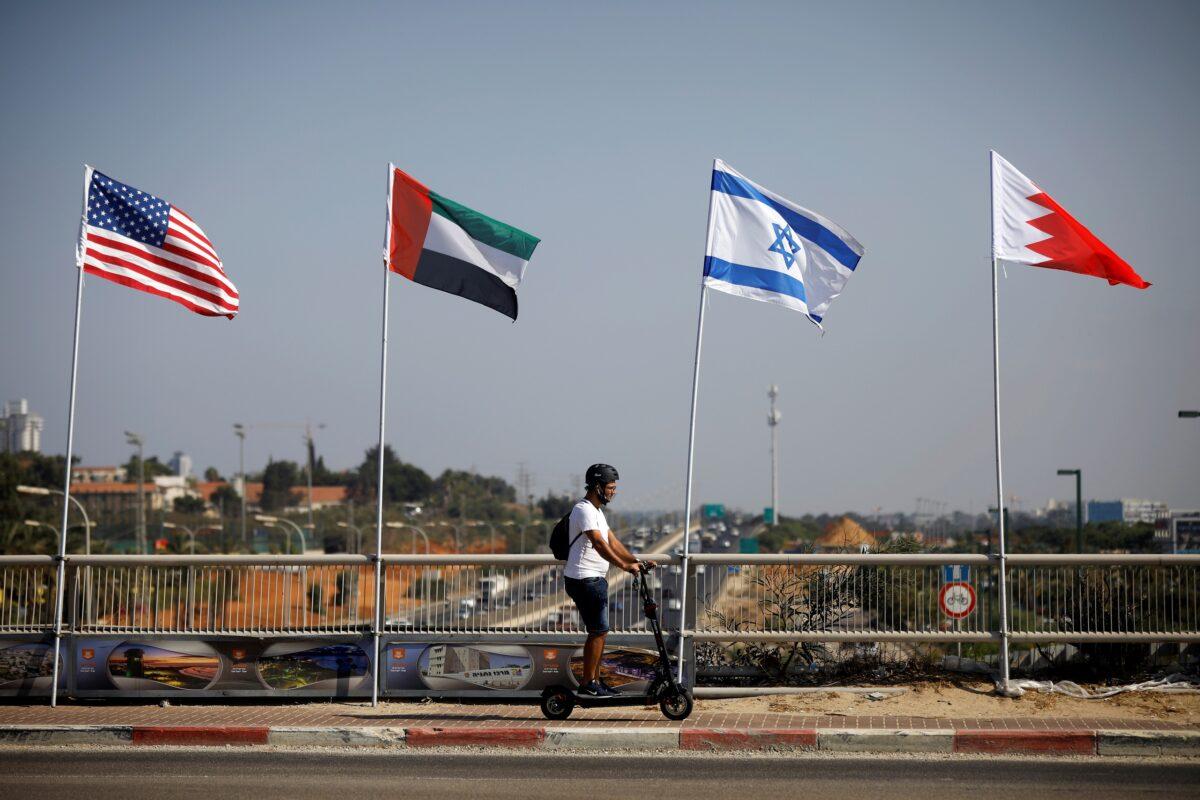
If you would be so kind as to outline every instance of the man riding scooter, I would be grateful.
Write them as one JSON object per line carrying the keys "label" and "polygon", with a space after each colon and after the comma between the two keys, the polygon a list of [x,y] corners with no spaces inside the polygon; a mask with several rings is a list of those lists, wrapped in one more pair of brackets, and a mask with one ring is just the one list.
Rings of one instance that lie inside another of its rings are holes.
{"label": "man riding scooter", "polygon": [[615,468],[606,464],[594,464],[588,468],[585,479],[586,496],[575,505],[570,514],[568,538],[570,548],[564,572],[565,591],[574,602],[588,634],[584,647],[583,673],[578,694],[593,697],[610,697],[620,694],[604,682],[598,673],[608,630],[608,583],[606,577],[610,563],[636,576],[644,565],[651,568],[657,565],[651,561],[640,562],[620,541],[609,527],[602,509],[611,502],[616,493],[619,474]]}

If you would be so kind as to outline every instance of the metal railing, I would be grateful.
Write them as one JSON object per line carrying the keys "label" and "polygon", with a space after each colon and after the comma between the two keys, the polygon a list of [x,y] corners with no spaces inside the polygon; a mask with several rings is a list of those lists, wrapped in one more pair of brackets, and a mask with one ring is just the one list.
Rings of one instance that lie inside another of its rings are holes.
{"label": "metal railing", "polygon": [[[1008,632],[999,631],[997,560],[981,555],[694,555],[688,561],[688,598],[678,597],[681,558],[651,553],[664,566],[649,579],[667,627],[677,631],[684,604],[690,608],[684,634],[699,640],[980,641],[1008,638],[1025,641],[1200,641],[1200,555],[1014,555],[1008,557]],[[64,634],[116,634],[343,635],[375,632],[376,590],[371,556],[95,556],[67,556]],[[383,615],[379,633],[454,636],[584,634],[573,606],[561,588],[561,563],[541,555],[383,556]],[[56,560],[50,556],[0,556],[0,634],[53,634]],[[614,634],[644,634],[641,605],[625,572],[610,572],[610,624]],[[977,602],[960,620],[949,619],[938,605],[944,566],[968,567]]]}

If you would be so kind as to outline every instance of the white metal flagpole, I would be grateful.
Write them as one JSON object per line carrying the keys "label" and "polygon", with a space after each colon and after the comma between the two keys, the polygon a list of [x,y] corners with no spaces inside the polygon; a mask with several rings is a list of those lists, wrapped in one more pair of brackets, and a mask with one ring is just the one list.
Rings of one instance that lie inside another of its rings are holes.
{"label": "white metal flagpole", "polygon": [[85,164],[82,207],[79,238],[76,251],[77,282],[70,384],[65,466],[63,509],[56,569],[56,590],[51,697],[51,707],[56,706],[60,667],[61,642],[65,595],[65,568],[71,483],[71,471],[73,452],[73,429],[77,379],[77,371],[83,288],[84,284],[84,257],[88,194],[93,171],[91,166]]}
{"label": "white metal flagpole", "polygon": [[392,205],[392,189],[394,165],[389,163],[387,178],[387,219],[385,227],[385,242],[383,256],[384,276],[383,297],[380,398],[379,409],[379,426],[376,541],[374,561],[375,565],[375,599],[376,603],[373,634],[376,672],[373,684],[372,705],[377,707],[380,681],[382,676],[380,642],[384,616],[385,594],[382,583],[382,551],[384,492],[384,463],[386,404],[387,349],[388,331],[389,268],[388,264],[391,229],[390,216]]}
{"label": "white metal flagpole", "polygon": [[[678,649],[678,681],[683,682],[684,666],[684,649],[685,639],[684,632],[687,628],[687,587],[688,579],[690,526],[692,503],[695,428],[698,397],[698,386],[707,290],[702,278],[701,287],[690,412],[689,433],[685,493],[685,500],[680,595],[680,631]],[[709,254],[712,234],[712,191],[710,185],[706,231],[705,257]],[[716,170],[716,159],[712,168]]]}
{"label": "white metal flagpole", "polygon": [[1000,408],[1000,398],[998,290],[998,263],[995,253],[995,221],[994,150],[989,155],[989,169],[991,193],[992,222],[991,227],[993,339],[994,375],[994,393],[997,509],[998,555],[999,620],[1001,639],[1000,666],[1000,692],[1009,693],[1009,628],[1007,616],[1007,589],[1006,532],[1003,495]]}

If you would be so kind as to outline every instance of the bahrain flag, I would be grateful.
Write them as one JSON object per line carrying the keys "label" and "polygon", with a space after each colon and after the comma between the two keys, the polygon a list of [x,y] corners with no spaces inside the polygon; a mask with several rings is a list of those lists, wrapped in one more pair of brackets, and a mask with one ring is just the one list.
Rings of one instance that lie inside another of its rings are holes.
{"label": "bahrain flag", "polygon": [[1110,285],[1124,284],[1143,290],[1151,285],[1140,277],[1132,267],[1072,216],[1050,196],[993,150],[991,154],[993,202],[993,254],[996,259],[1093,276],[1107,280]]}

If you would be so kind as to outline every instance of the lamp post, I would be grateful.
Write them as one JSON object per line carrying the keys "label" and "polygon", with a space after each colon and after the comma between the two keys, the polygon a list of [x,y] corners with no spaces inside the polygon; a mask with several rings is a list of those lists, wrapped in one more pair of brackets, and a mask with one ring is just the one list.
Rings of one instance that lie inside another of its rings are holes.
{"label": "lamp post", "polygon": [[418,526],[407,523],[397,522],[386,522],[385,527],[396,529],[400,529],[407,528],[413,531],[412,542],[412,548],[413,554],[416,554],[416,534],[419,533],[424,539],[426,556],[430,554],[430,544],[427,534]]}
{"label": "lamp post", "polygon": [[44,523],[36,520],[27,519],[23,521],[26,526],[34,528],[47,528],[55,533],[55,541],[58,541],[59,537],[58,528],[48,523]]}
{"label": "lamp post", "polygon": [[355,534],[355,554],[361,554],[362,540],[362,534],[361,530],[358,526],[342,521],[344,522],[337,522],[337,527],[345,529],[353,530]]}
{"label": "lamp post", "polygon": [[779,393],[778,385],[770,385],[768,393],[771,405],[767,419],[771,438],[770,448],[771,458],[771,478],[772,526],[776,524],[779,518],[778,499],[778,478],[777,427],[781,419],[780,413],[774,405]]}
{"label": "lamp post", "polygon": [[206,525],[198,527],[194,530],[188,526],[164,521],[160,525],[165,529],[173,530],[180,529],[186,532],[189,536],[190,550],[190,555],[195,555],[195,530],[215,529],[219,530],[221,526],[211,525]]}
{"label": "lamp post", "polygon": [[241,534],[244,546],[248,545],[246,525],[246,478],[244,468],[244,446],[246,431],[246,427],[240,423],[235,423],[233,426],[234,431],[239,440],[239,474],[241,485],[241,503],[240,501]]}
{"label": "lamp post", "polygon": [[[85,554],[90,555],[91,534],[91,530],[94,525],[90,520],[84,507],[73,495],[69,499],[73,502],[83,516],[85,531]],[[46,496],[53,495],[65,496],[64,492],[47,488],[23,485],[18,485],[16,488],[17,492],[26,494]]]}
{"label": "lamp post", "polygon": [[302,528],[294,523],[288,520],[272,516],[260,515],[256,515],[256,520],[265,524],[269,527],[280,525],[280,524],[289,526],[296,531],[300,541],[300,554],[305,553],[306,545],[304,535]]}
{"label": "lamp post", "polygon": [[1178,418],[1200,418],[1200,410],[1178,410]]}
{"label": "lamp post", "polygon": [[1083,513],[1081,491],[1081,469],[1058,469],[1056,473],[1060,476],[1074,476],[1076,485],[1076,553],[1083,553],[1082,538],[1083,540]]}
{"label": "lamp post", "polygon": [[146,554],[146,538],[144,496],[144,439],[140,434],[124,431],[127,443],[137,448],[138,454],[138,484],[137,491],[138,505],[137,528],[137,545],[139,554]]}

